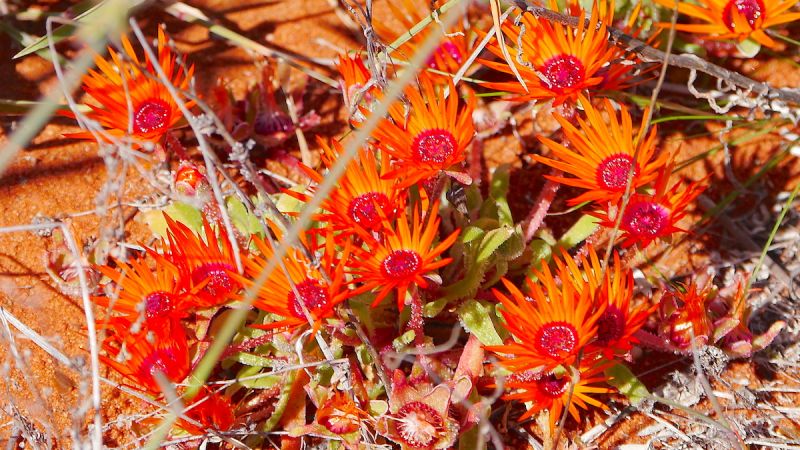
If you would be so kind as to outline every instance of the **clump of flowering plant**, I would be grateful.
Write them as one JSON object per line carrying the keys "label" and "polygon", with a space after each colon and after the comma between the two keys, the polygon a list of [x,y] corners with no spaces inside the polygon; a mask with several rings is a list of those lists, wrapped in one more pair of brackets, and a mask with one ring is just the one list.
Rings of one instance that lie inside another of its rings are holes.
{"label": "clump of flowering plant", "polygon": [[[292,76],[315,89],[289,89],[280,64],[270,60],[259,67],[261,78],[237,98],[232,87],[221,82],[206,95],[212,114],[186,119],[201,132],[172,133],[182,122],[176,103],[188,100],[193,68],[185,69],[159,30],[157,61],[140,60],[128,40],[83,81],[92,103],[88,117],[101,124],[104,146],[133,142],[136,149],[162,148],[164,158],[154,167],[135,166],[155,188],[143,202],[119,202],[119,208],[134,206],[154,236],[136,235],[137,243],[112,248],[91,267],[99,286],[89,297],[98,311],[97,327],[102,331],[101,360],[117,379],[150,401],[154,418],[176,411],[170,436],[181,443],[254,448],[320,446],[360,450],[377,446],[405,449],[481,448],[491,438],[494,446],[515,448],[515,437],[489,433],[512,424],[552,448],[595,415],[647,398],[667,404],[637,381],[642,353],[658,351],[686,355],[701,347],[717,346],[733,357],[746,358],[769,345],[787,323],[778,320],[760,335],[750,328],[752,305],[746,276],[718,289],[710,281],[662,267],[665,259],[698,233],[693,213],[709,179],[681,172],[693,159],[663,144],[668,126],[653,123],[686,120],[686,116],[665,116],[665,110],[698,111],[675,101],[646,105],[632,89],[651,66],[642,66],[635,49],[617,46],[627,32],[653,44],[657,35],[637,20],[643,7],[616,26],[614,3],[556,5],[531,5],[512,22],[495,1],[486,9],[474,4],[455,26],[439,17],[455,3],[404,0],[387,8],[411,32],[396,36],[365,7],[367,50],[337,50],[338,59],[323,62],[325,75],[295,63],[307,73]],[[719,38],[767,40],[766,29],[795,19],[789,1],[764,5],[739,1],[724,5],[678,5],[678,11],[712,23],[722,21],[731,33],[695,24],[681,28]],[[314,111],[304,112],[303,93],[322,92],[331,126]],[[265,147],[285,157],[269,162],[289,170],[285,177],[262,166]],[[61,260],[59,270],[74,280],[81,261]],[[376,34],[399,41],[396,50],[373,40]],[[402,58],[422,48],[432,48],[429,58]],[[154,419],[141,422],[146,434],[159,429]],[[472,64],[490,69],[454,76]],[[484,111],[503,111],[485,126]],[[177,97],[168,96],[166,80],[179,90]],[[476,34],[489,51],[479,55]],[[167,74],[167,80],[154,76],[156,66]],[[329,86],[319,90],[308,74]],[[652,296],[659,279],[666,286]],[[517,213],[531,208],[523,221]]]}

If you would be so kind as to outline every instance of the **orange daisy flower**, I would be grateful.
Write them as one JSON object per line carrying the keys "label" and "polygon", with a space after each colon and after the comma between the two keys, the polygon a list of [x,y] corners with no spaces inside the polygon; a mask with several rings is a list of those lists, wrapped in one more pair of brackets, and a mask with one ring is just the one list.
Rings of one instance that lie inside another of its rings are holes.
{"label": "orange daisy flower", "polygon": [[406,91],[406,96],[410,102],[411,109],[409,114],[404,104],[397,101],[389,110],[392,120],[384,119],[375,130],[373,136],[379,146],[396,159],[394,170],[384,176],[402,178],[401,186],[406,187],[435,176],[443,172],[448,172],[464,161],[466,148],[471,141],[474,134],[472,115],[476,102],[475,96],[470,96],[466,105],[460,108],[457,92],[451,81],[449,85],[449,96],[445,99],[441,92],[438,92],[430,77],[424,76],[420,79],[421,92],[411,85]]}
{"label": "orange daisy flower", "polygon": [[[266,329],[286,329],[291,330],[310,323],[303,309],[307,310],[317,327],[322,319],[333,316],[333,308],[348,298],[350,293],[344,280],[344,263],[349,256],[349,245],[345,246],[341,259],[336,259],[336,251],[332,237],[325,239],[324,253],[318,266],[309,261],[303,252],[295,248],[291,248],[283,259],[283,267],[277,267],[258,291],[258,297],[253,304],[258,309],[286,318],[266,325],[252,325],[253,328]],[[252,254],[244,259],[246,277],[230,272],[231,276],[244,286],[251,287],[274,256],[274,250],[269,241],[253,235],[252,241],[259,251],[260,255]],[[277,241],[282,240],[282,233],[275,225],[270,224]],[[323,268],[328,272],[323,274],[319,268]]]}
{"label": "orange daisy flower", "polygon": [[363,104],[369,109],[369,105],[377,98],[380,93],[379,87],[372,82],[371,75],[360,55],[349,56],[347,55],[339,55],[336,68],[340,76],[339,83],[343,94],[345,106],[350,113],[353,114],[353,118],[359,122],[363,119],[363,114],[358,110],[358,106]]}
{"label": "orange daisy flower", "polygon": [[533,271],[537,281],[527,278],[526,283],[532,298],[527,297],[508,280],[502,280],[512,298],[495,289],[494,293],[503,306],[502,314],[506,322],[506,327],[514,339],[503,345],[486,347],[491,351],[499,354],[503,366],[514,372],[520,372],[528,370],[549,371],[560,365],[572,365],[579,354],[597,336],[598,320],[605,313],[605,308],[594,304],[591,297],[592,293],[583,279],[573,279],[567,271],[560,271],[558,277],[561,281],[559,286],[548,265],[544,264],[541,271]]}
{"label": "orange daisy flower", "polygon": [[[569,273],[575,285],[588,287],[597,308],[605,309],[597,323],[597,338],[589,344],[589,348],[600,350],[607,358],[612,359],[616,356],[627,353],[638,341],[634,336],[657,306],[648,307],[646,303],[633,304],[633,291],[634,283],[632,270],[622,266],[618,252],[613,252],[613,262],[604,269],[592,245],[588,245],[587,255],[580,256],[582,271],[566,251],[562,251],[562,259],[554,260],[559,268],[559,273]],[[586,283],[580,283],[585,279]],[[588,353],[594,353],[591,349]]]}
{"label": "orange daisy flower", "polygon": [[350,263],[355,282],[362,283],[362,286],[353,291],[353,295],[379,289],[372,306],[378,305],[391,291],[396,289],[398,308],[403,310],[407,290],[413,283],[423,289],[429,287],[425,276],[449,263],[452,258],[435,259],[450,247],[458,237],[460,230],[455,231],[437,245],[432,245],[439,229],[438,204],[432,206],[431,216],[424,219],[420,218],[419,210],[415,208],[410,225],[406,213],[402,211],[396,221],[396,228],[392,228],[390,224],[386,223],[381,241],[377,240],[362,228],[357,228],[360,237],[366,242],[368,250],[354,249],[354,258]]}
{"label": "orange daisy flower", "polygon": [[[674,166],[670,164],[661,170],[655,184],[653,195],[637,193],[632,195],[622,216],[620,227],[622,243],[623,247],[629,247],[637,243],[642,249],[658,238],[665,238],[676,232],[687,231],[677,227],[677,223],[687,214],[687,208],[703,191],[705,187],[696,182],[692,182],[687,185],[679,181],[668,188],[668,183]],[[589,213],[601,219],[601,225],[606,227],[614,228],[621,205],[621,199],[618,204],[607,211],[599,211]]]}
{"label": "orange daisy flower", "polygon": [[[456,24],[445,33],[441,26],[435,23],[431,23],[421,32],[417,33],[397,49],[396,53],[409,59],[413,55],[417,53],[419,48],[431,32],[440,33],[441,37],[440,44],[427,61],[427,67],[455,75],[470,55],[471,49],[469,35],[462,24]],[[386,3],[395,18],[401,22],[404,30],[409,30],[432,13],[430,7],[439,9],[445,2],[440,0],[428,1],[402,0],[399,4],[392,2]],[[394,33],[380,21],[376,21],[373,25],[379,36],[389,43],[397,39],[400,35]]]}
{"label": "orange daisy flower", "polygon": [[572,389],[572,397],[568,407],[569,413],[576,422],[580,422],[579,408],[587,410],[592,406],[607,410],[606,405],[591,397],[594,394],[603,394],[613,392],[611,388],[595,386],[596,384],[607,382],[607,377],[602,372],[610,365],[606,364],[597,366],[580,368],[580,380],[571,388],[571,377],[567,372],[559,376],[552,372],[542,372],[531,370],[513,374],[506,381],[505,387],[509,390],[517,391],[503,396],[507,400],[514,399],[532,403],[520,419],[524,420],[545,409],[549,410],[550,430],[555,430],[555,424],[560,419],[569,399],[570,389]]}
{"label": "orange daisy flower", "polygon": [[[773,48],[777,45],[774,40],[767,35],[766,30],[777,25],[788,23],[800,19],[800,12],[787,12],[794,6],[798,4],[798,0],[698,0],[697,4],[667,0],[656,0],[656,3],[672,9],[676,3],[679,12],[705,23],[695,24],[676,24],[676,30],[702,34],[704,38],[711,40],[736,40],[740,42],[747,39],[751,39],[767,47]],[[669,28],[671,24],[660,23],[661,28]]]}
{"label": "orange daisy flower", "polygon": [[[394,220],[398,207],[405,204],[406,191],[399,188],[397,180],[386,176],[390,171],[390,157],[382,151],[378,151],[379,163],[374,152],[368,149],[361,149],[356,157],[348,165],[337,186],[322,203],[321,207],[325,212],[315,215],[315,220],[327,223],[333,231],[339,233],[337,240],[355,233],[355,227],[359,226],[370,231],[379,231],[384,223],[383,219]],[[324,166],[329,169],[335,164],[343,150],[339,141],[332,141],[332,148],[325,144],[323,139],[317,138],[322,150],[321,160]],[[323,181],[324,175],[301,164],[301,168],[317,185]],[[309,195],[286,190],[287,194],[306,202],[310,199]]]}
{"label": "orange daisy flower", "polygon": [[[172,84],[180,90],[186,90],[193,75],[193,66],[184,71],[180,66],[176,67],[176,57],[167,45],[167,38],[163,30],[159,28],[158,35],[158,61],[154,62],[148,57],[142,62],[136,55],[130,42],[124,35],[122,39],[122,46],[126,56],[130,61],[124,60],[113,49],[109,49],[111,62],[98,57],[95,61],[100,71],[90,70],[88,75],[84,78],[84,91],[91,96],[95,103],[89,105],[92,111],[86,114],[88,118],[97,121],[111,137],[117,138],[129,136],[140,142],[158,143],[164,134],[182,118],[181,112],[167,88],[158,79],[155,64],[159,65]],[[93,133],[87,131],[67,135],[73,138],[95,140]],[[187,106],[192,106],[193,102],[187,100]],[[75,116],[71,113],[66,113],[70,118]]]}
{"label": "orange daisy flower", "polygon": [[[523,87],[518,81],[482,83],[485,87],[520,94],[510,100],[517,101],[525,101],[545,99],[553,99],[555,107],[568,100],[575,100],[578,93],[597,86],[604,80],[599,71],[614,57],[616,50],[613,45],[609,43],[606,23],[600,20],[598,8],[592,8],[589,27],[585,26],[585,11],[581,11],[578,28],[574,29],[543,19],[538,19],[529,14],[522,15],[521,21],[525,28],[525,33],[520,36],[521,28],[509,22],[502,24],[502,30],[509,42],[521,42],[523,55],[530,61],[528,65],[517,64],[517,69],[527,85]],[[509,74],[513,74],[512,69],[504,62],[479,60],[488,67]],[[502,59],[503,53],[496,40],[487,45],[487,49]],[[513,55],[519,53],[516,49],[508,47],[509,54]],[[557,10],[558,6],[551,0],[550,7]]]}
{"label": "orange daisy flower", "polygon": [[562,126],[566,138],[569,142],[570,147],[538,135],[539,140],[551,150],[556,159],[534,154],[534,160],[565,172],[573,177],[546,176],[553,181],[588,190],[567,202],[572,206],[586,201],[606,202],[618,200],[625,192],[629,174],[633,166],[632,190],[637,189],[653,181],[665,165],[668,157],[667,152],[654,159],[656,131],[654,126],[648,135],[644,136],[644,127],[640,127],[634,136],[631,117],[625,106],[621,105],[619,119],[610,101],[604,99],[603,106],[610,118],[607,124],[600,111],[596,110],[586,98],[579,95],[580,103],[584,108],[587,120],[577,117],[577,127],[570,121],[558,115],[554,116]]}
{"label": "orange daisy flower", "polygon": [[205,239],[191,230],[185,225],[172,219],[164,214],[168,227],[165,256],[178,268],[181,278],[187,281],[191,290],[198,293],[194,299],[197,307],[206,308],[222,304],[232,299],[241,286],[229,273],[236,271],[236,262],[234,254],[234,244],[229,241],[227,234],[223,231],[218,235],[206,218],[203,218],[203,232]]}
{"label": "orange daisy flower", "polygon": [[145,328],[136,333],[131,333],[131,323],[122,318],[114,318],[102,326],[108,334],[102,346],[107,356],[100,357],[103,362],[129,380],[135,388],[143,390],[156,397],[161,396],[161,389],[156,380],[156,373],[161,373],[171,382],[180,383],[188,376],[190,369],[190,362],[187,339],[178,321],[171,321],[156,331]]}
{"label": "orange daisy flower", "polygon": [[151,252],[155,260],[154,269],[150,268],[144,258],[134,259],[129,263],[116,261],[116,268],[105,266],[96,267],[102,274],[109,278],[115,287],[105,284],[106,292],[114,291],[114,297],[104,296],[93,297],[93,301],[102,307],[109,308],[131,322],[138,322],[144,320],[149,322],[170,319],[178,319],[186,316],[188,312],[184,307],[187,302],[186,295],[177,267],[160,255]]}

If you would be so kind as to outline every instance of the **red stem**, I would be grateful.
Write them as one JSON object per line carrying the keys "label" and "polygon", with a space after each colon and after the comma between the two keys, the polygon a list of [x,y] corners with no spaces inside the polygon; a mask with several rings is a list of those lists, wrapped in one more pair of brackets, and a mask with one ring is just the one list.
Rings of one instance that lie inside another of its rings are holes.
{"label": "red stem", "polygon": [[171,151],[177,156],[179,160],[189,160],[188,154],[183,146],[180,142],[174,135],[171,131],[165,135],[165,147],[167,151]]}
{"label": "red stem", "polygon": [[640,344],[663,352],[674,352],[674,350],[668,343],[666,339],[661,338],[646,331],[639,329],[633,336],[638,339]]}
{"label": "red stem", "polygon": [[411,315],[408,324],[408,328],[414,331],[415,334],[414,339],[415,346],[421,346],[424,342],[424,329],[423,331],[424,324],[422,300],[416,287],[411,290],[412,297],[411,308]]}
{"label": "red stem", "polygon": [[[542,224],[556,194],[560,187],[560,183],[548,179],[540,192],[538,197],[535,202],[525,221],[525,242],[529,243]],[[563,174],[560,170],[553,169],[549,175],[558,177]]]}

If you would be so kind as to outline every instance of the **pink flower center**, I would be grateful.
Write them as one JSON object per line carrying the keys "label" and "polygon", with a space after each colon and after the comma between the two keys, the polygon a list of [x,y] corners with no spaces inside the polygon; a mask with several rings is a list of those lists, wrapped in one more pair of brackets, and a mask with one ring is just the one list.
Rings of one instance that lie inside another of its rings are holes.
{"label": "pink flower center", "polygon": [[419,271],[422,265],[422,258],[416,251],[410,250],[396,250],[389,254],[382,262],[381,267],[384,276],[391,279],[400,280],[413,276]]}
{"label": "pink flower center", "polygon": [[232,265],[222,262],[210,262],[197,267],[192,274],[192,280],[194,284],[199,284],[208,281],[203,290],[212,297],[219,298],[223,297],[232,292],[238,285],[226,272],[235,270]]}
{"label": "pink flower center", "polygon": [[457,143],[453,134],[446,130],[440,129],[430,129],[424,131],[417,135],[412,144],[413,159],[415,162],[438,165],[442,165],[452,158],[457,148]]}
{"label": "pink flower center", "polygon": [[[327,290],[315,280],[309,278],[295,286],[296,290],[306,309],[312,313],[321,309],[329,305],[330,301]],[[295,317],[302,318],[306,317],[299,303],[294,291],[290,291],[288,295],[288,302],[291,312]]]}
{"label": "pink flower center", "polygon": [[[437,49],[435,54],[439,56],[443,59],[446,59],[446,55],[449,55],[456,63],[461,64],[463,63],[463,55],[461,51],[456,44],[446,39]],[[435,69],[437,68],[436,60],[433,54],[428,58],[427,63],[428,67]]]}
{"label": "pink flower center", "polygon": [[[609,156],[602,161],[597,169],[596,174],[597,181],[600,186],[613,191],[624,191],[626,186],[628,177],[633,161],[633,157],[627,154],[620,153]],[[640,172],[637,164],[633,169],[633,175],[634,177]]]}
{"label": "pink flower center", "polygon": [[133,115],[133,129],[136,134],[148,134],[154,132],[161,131],[167,128],[170,115],[170,108],[167,102],[161,99],[149,99],[140,104]]}
{"label": "pink flower center", "polygon": [[348,210],[348,214],[353,221],[358,224],[367,229],[375,229],[381,224],[381,216],[379,209],[386,215],[390,208],[390,203],[388,198],[385,194],[378,192],[369,192],[354,198],[350,203]]}
{"label": "pink flower center", "polygon": [[605,346],[612,342],[621,338],[624,332],[625,326],[625,317],[621,310],[614,305],[609,305],[603,315],[598,319],[597,326],[597,343],[602,346]]}
{"label": "pink flower center", "polygon": [[539,71],[543,74],[547,81],[548,86],[552,91],[561,92],[579,85],[584,81],[585,75],[585,69],[581,61],[576,57],[572,55],[563,54],[555,56],[546,61]]}
{"label": "pink flower center", "polygon": [[540,392],[551,398],[557,398],[562,396],[566,392],[568,384],[568,376],[557,377],[551,373],[540,377],[536,380],[536,384]]}
{"label": "pink flower center", "polygon": [[173,298],[171,294],[163,291],[157,291],[149,294],[144,298],[144,306],[145,316],[147,319],[151,319],[166,316],[173,310]]}
{"label": "pink flower center", "polygon": [[558,358],[571,353],[575,350],[578,342],[578,338],[577,331],[573,325],[565,322],[550,322],[543,325],[538,331],[535,338],[535,345],[539,351],[553,358]]}
{"label": "pink flower center", "polygon": [[396,415],[398,419],[396,427],[401,438],[408,446],[415,448],[430,448],[438,439],[444,427],[444,421],[441,415],[430,405],[418,401],[414,401],[405,404],[398,411]]}
{"label": "pink flower center", "polygon": [[669,219],[670,211],[659,203],[653,202],[641,201],[628,206],[623,216],[622,227],[633,235],[653,238],[660,235],[663,229],[667,226]]}
{"label": "pink flower center", "polygon": [[[730,0],[723,9],[723,21],[731,31],[735,31],[735,22],[733,18],[733,8],[735,8],[747,21],[751,28],[755,28],[755,24],[757,19],[761,18],[765,10],[764,3],[760,0]],[[741,31],[748,31],[746,30],[738,30]]]}

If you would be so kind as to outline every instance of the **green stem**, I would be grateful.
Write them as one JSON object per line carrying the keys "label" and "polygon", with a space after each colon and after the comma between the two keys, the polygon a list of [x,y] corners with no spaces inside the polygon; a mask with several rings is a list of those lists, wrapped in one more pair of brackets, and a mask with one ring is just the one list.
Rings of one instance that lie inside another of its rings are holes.
{"label": "green stem", "polygon": [[751,287],[752,281],[756,276],[760,270],[763,264],[770,246],[794,200],[800,189],[800,183],[799,183],[793,190],[783,207],[779,215],[763,248],[757,263],[754,267],[750,277],[748,279],[744,292],[747,293]]}

